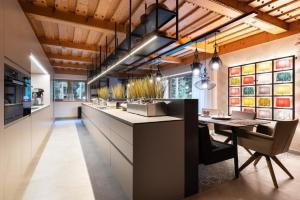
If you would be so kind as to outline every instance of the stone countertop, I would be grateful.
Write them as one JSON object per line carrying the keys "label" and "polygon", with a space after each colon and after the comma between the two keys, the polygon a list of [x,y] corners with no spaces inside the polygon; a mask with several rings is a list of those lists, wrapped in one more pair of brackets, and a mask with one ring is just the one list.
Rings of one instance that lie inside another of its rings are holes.
{"label": "stone countertop", "polygon": [[127,112],[120,109],[108,108],[100,108],[95,105],[96,104],[88,103],[82,103],[82,104],[90,107],[100,111],[128,125],[133,126],[134,124],[153,123],[163,122],[174,121],[180,121],[184,119],[176,117],[168,116],[148,117],[143,116]]}

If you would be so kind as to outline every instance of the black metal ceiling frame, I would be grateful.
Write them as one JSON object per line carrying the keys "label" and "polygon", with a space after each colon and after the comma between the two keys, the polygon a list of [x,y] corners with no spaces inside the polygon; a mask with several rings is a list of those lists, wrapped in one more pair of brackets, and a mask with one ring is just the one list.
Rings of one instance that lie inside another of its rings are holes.
{"label": "black metal ceiling frame", "polygon": [[139,64],[127,70],[127,71],[131,71],[135,70],[140,67],[146,64],[153,62],[162,58],[166,56],[168,56],[177,52],[183,49],[188,46],[192,45],[192,44],[204,41],[208,38],[213,36],[217,33],[222,32],[222,31],[227,29],[238,22],[246,18],[257,15],[257,12],[253,11],[248,13],[247,13],[240,16],[222,25],[221,25],[214,29],[208,32],[203,34],[198,37],[191,40],[190,41],[175,47],[165,52],[160,55],[150,59],[149,60]]}
{"label": "black metal ceiling frame", "polygon": [[[105,58],[102,63],[101,49],[100,45],[100,50],[99,55],[100,53],[99,65],[97,58],[95,63],[96,69],[90,70],[88,74],[89,78],[93,78],[96,74],[96,76],[102,72],[102,66],[106,66],[106,68],[112,63],[117,61],[120,53],[118,53],[123,51],[126,54],[132,50],[132,36],[136,37],[145,38],[145,35],[151,35],[154,34],[161,38],[171,40],[162,45],[157,48],[153,48],[155,49],[146,55],[138,54],[137,53],[136,57],[141,57],[128,65],[124,65],[120,64],[121,68],[127,68],[132,65],[139,62],[143,61],[149,57],[152,54],[163,49],[178,40],[178,26],[179,20],[178,13],[179,7],[178,0],[176,0],[176,12],[169,10],[159,6],[158,0],[156,0],[155,17],[155,30],[149,33],[145,31],[144,36],[143,33],[139,35],[137,29],[140,28],[139,26],[144,26],[141,23],[132,33],[131,27],[132,17],[132,0],[129,0],[129,22],[128,35],[128,39],[127,43],[128,47],[127,49],[122,49],[118,48],[122,43],[119,46],[117,39],[117,30],[116,28],[117,24],[115,24],[115,52],[111,54],[111,55],[107,57],[107,37],[106,40]],[[175,38],[168,37],[159,33],[159,29],[173,19],[172,15],[176,17],[176,31]],[[161,12],[169,13],[171,19],[165,20],[161,20],[163,21],[160,25],[160,15]],[[136,42],[135,46],[138,46],[143,40]],[[149,16],[154,13],[152,12],[147,15]],[[152,24],[145,24],[145,30],[147,25]],[[98,69],[98,65],[100,69],[100,73]],[[124,42],[126,42],[126,36]],[[92,62],[92,67],[94,64]]]}

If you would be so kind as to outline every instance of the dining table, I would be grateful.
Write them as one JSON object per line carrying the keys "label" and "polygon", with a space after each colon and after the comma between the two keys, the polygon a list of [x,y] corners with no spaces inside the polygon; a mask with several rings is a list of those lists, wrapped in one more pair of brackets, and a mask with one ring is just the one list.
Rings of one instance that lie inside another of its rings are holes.
{"label": "dining table", "polygon": [[246,127],[253,126],[261,125],[266,124],[271,122],[266,120],[252,119],[231,119],[230,116],[205,116],[199,115],[198,118],[198,122],[204,124],[202,123],[209,124],[207,123],[214,124],[223,125],[229,127],[232,131],[232,144],[234,147],[235,153],[234,160],[234,164],[235,170],[237,173],[235,174],[235,178],[239,178],[239,172],[238,167],[239,169],[238,160],[238,144],[237,139],[239,136],[239,130]]}

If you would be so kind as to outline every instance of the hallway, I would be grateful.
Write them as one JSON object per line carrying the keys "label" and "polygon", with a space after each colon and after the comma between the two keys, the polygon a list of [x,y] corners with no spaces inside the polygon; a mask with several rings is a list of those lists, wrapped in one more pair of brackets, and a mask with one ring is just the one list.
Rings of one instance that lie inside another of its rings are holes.
{"label": "hallway", "polygon": [[62,120],[60,121],[56,121],[54,125],[53,131],[35,170],[28,186],[23,196],[23,200],[68,200],[95,200],[94,195],[81,147],[77,131],[76,125],[74,120]]}

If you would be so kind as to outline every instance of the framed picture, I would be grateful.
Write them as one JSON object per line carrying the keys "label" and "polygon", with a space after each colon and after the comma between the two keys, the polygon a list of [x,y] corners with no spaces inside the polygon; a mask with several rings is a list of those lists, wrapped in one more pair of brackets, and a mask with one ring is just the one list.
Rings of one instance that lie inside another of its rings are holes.
{"label": "framed picture", "polygon": [[272,85],[260,85],[258,86],[257,87],[257,96],[272,96]]}
{"label": "framed picture", "polygon": [[257,100],[257,106],[260,107],[272,107],[272,97],[258,97]]}
{"label": "framed picture", "polygon": [[272,73],[267,73],[263,74],[257,74],[256,79],[256,84],[260,85],[261,84],[272,84]]}
{"label": "framed picture", "polygon": [[256,73],[255,72],[255,64],[248,64],[250,65],[246,65],[242,66],[242,75],[247,75]]}
{"label": "framed picture", "polygon": [[229,95],[232,96],[241,96],[241,88],[239,87],[230,87],[229,90]]}
{"label": "framed picture", "polygon": [[274,83],[289,83],[293,81],[293,71],[291,70],[287,71],[282,71],[274,72]]}
{"label": "framed picture", "polygon": [[272,72],[273,68],[272,70],[273,66],[272,65],[272,61],[267,61],[265,62],[261,62],[256,64],[256,73],[263,73]]}
{"label": "framed picture", "polygon": [[228,83],[229,87],[228,92],[228,112],[231,113],[233,109],[236,110],[240,110],[244,112],[256,112],[257,118],[269,120],[287,120],[295,118],[295,108],[294,103],[295,99],[295,56],[290,56],[288,57],[283,57],[249,64],[245,64],[234,67],[228,68]]}
{"label": "framed picture", "polygon": [[239,67],[233,67],[229,69],[229,76],[240,76],[241,74],[241,68]]}
{"label": "framed picture", "polygon": [[250,75],[248,76],[243,76],[242,79],[242,85],[254,85],[255,83],[255,75]]}
{"label": "framed picture", "polygon": [[275,84],[274,87],[274,95],[292,95],[293,93],[293,85],[291,84]]}
{"label": "framed picture", "polygon": [[287,70],[292,69],[293,67],[293,58],[291,57],[287,57],[289,58],[285,58],[274,60],[274,71]]}
{"label": "framed picture", "polygon": [[293,97],[286,97],[280,96],[282,97],[275,97],[274,100],[275,98],[274,103],[274,107],[279,108],[292,108],[293,106]]}
{"label": "framed picture", "polygon": [[272,109],[258,108],[257,111],[257,118],[264,119],[272,119]]}
{"label": "framed picture", "polygon": [[292,120],[293,118],[293,110],[289,109],[274,109],[274,120],[279,120],[283,121],[288,120]]}
{"label": "framed picture", "polygon": [[255,96],[255,86],[244,86],[242,89],[243,93],[242,91],[242,96]]}

